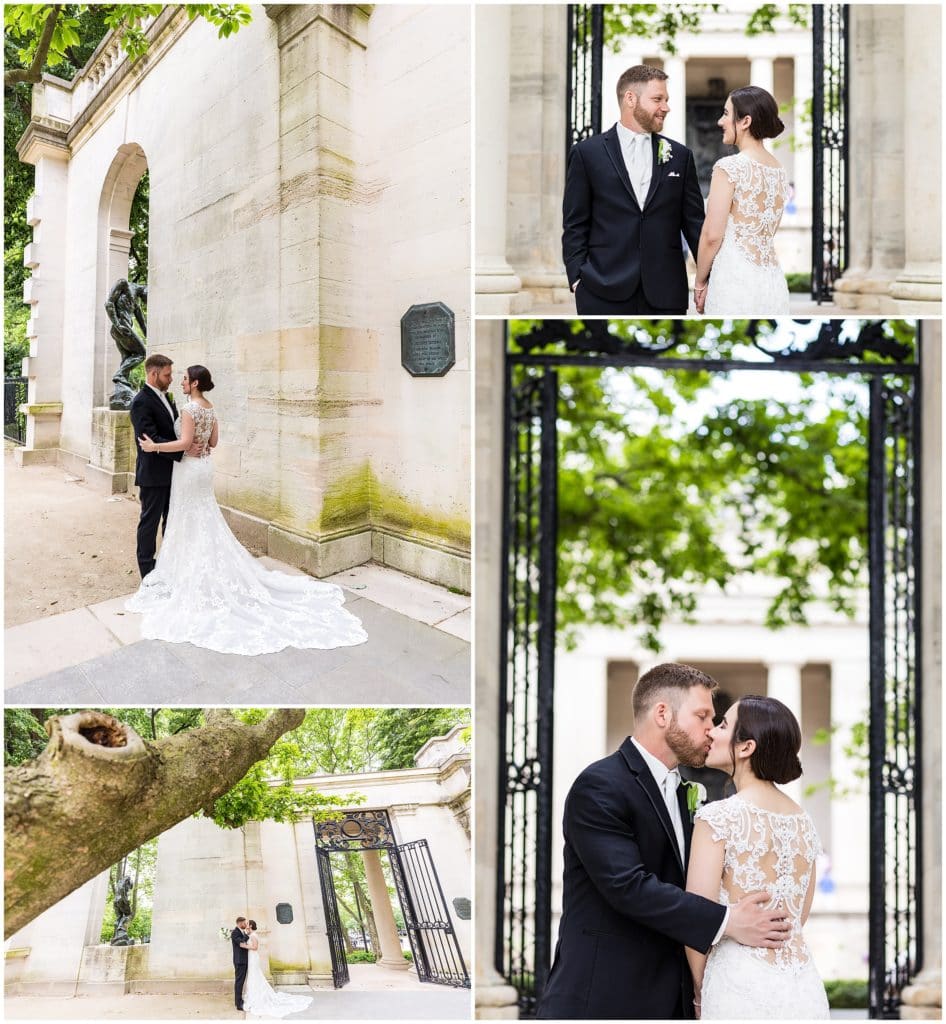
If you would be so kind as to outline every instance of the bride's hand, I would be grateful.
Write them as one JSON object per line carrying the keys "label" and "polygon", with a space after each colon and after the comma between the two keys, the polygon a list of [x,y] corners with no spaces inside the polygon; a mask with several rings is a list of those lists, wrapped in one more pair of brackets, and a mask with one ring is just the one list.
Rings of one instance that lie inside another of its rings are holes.
{"label": "bride's hand", "polygon": [[701,315],[704,311],[706,295],[708,288],[708,282],[702,284],[696,283],[694,290],[694,299],[696,311]]}
{"label": "bride's hand", "polygon": [[150,439],[147,434],[143,434],[139,439],[139,443],[141,450],[148,453],[154,453],[157,449],[157,444]]}
{"label": "bride's hand", "polygon": [[185,455],[192,458],[199,458],[203,453],[205,447],[195,440],[187,450],[186,449]]}

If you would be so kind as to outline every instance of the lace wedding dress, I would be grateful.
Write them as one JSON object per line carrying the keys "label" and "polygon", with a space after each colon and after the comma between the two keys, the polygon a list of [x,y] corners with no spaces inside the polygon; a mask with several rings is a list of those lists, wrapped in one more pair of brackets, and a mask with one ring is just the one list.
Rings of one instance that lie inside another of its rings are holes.
{"label": "lace wedding dress", "polygon": [[767,890],[773,894],[768,907],[783,907],[793,927],[786,945],[776,949],[746,947],[725,937],[709,952],[702,983],[702,1019],[827,1019],[829,1014],[825,990],[803,937],[801,917],[812,876],[813,863],[822,849],[810,817],[805,813],[788,815],[765,811],[735,796],[708,804],[696,811],[696,818],[709,824],[714,841],[726,843],[719,901],[728,906],[752,891]]}
{"label": "lace wedding dress", "polygon": [[249,949],[248,954],[248,962],[247,973],[243,996],[244,1009],[248,1016],[271,1018],[282,1018],[306,1010],[314,999],[310,996],[296,995],[275,991],[268,983],[262,971],[258,950]]}
{"label": "lace wedding dress", "polygon": [[[155,569],[144,578],[137,593],[126,602],[127,611],[142,613],[141,637],[194,645],[219,652],[252,655],[277,652],[287,647],[325,649],[360,644],[368,639],[358,619],[342,607],[345,598],[340,587],[300,576],[265,570],[236,539],[220,511],[214,492],[212,459],[207,455],[192,459],[186,455],[174,465],[167,525]],[[196,441],[206,446],[216,420],[214,410],[189,401],[181,410],[194,418]],[[174,428],[180,438],[180,416]]]}
{"label": "lace wedding dress", "polygon": [[784,274],[779,265],[773,242],[788,196],[787,174],[782,167],[764,165],[742,153],[721,158],[714,167],[722,170],[734,185],[734,194],[723,240],[712,265],[704,309],[706,316],[742,315],[769,316],[789,314],[789,294]]}

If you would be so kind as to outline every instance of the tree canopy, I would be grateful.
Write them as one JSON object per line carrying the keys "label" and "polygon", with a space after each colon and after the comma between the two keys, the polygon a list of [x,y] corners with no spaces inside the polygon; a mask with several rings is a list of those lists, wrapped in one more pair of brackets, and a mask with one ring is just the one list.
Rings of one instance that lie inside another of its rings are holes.
{"label": "tree canopy", "polygon": [[[573,642],[577,626],[592,624],[637,628],[646,647],[659,651],[659,628],[668,617],[692,618],[698,595],[707,588],[727,589],[741,574],[762,574],[780,582],[765,619],[770,628],[805,622],[812,602],[824,595],[836,611],[851,615],[866,578],[867,397],[861,382],[818,374],[799,374],[790,397],[740,395],[732,386],[718,392],[716,385],[733,375],[700,371],[564,367],[559,370],[558,433],[559,578],[558,623],[564,643]],[[676,356],[729,356],[750,342],[750,321],[705,322],[675,321]],[[614,336],[655,343],[668,340],[667,321],[623,321],[611,324]],[[890,337],[912,347],[916,329],[908,322],[892,320],[883,324]],[[511,337],[522,337],[537,321],[518,321],[511,324]]]}

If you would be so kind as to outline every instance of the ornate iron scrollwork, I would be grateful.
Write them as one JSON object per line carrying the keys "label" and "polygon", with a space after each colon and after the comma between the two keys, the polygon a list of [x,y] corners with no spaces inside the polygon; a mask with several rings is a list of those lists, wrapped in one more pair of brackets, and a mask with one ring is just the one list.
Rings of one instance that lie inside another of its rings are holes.
{"label": "ornate iron scrollwork", "polygon": [[342,817],[323,822],[314,822],[317,846],[329,850],[345,850],[380,849],[394,846],[395,842],[389,817],[386,811],[381,810],[348,811]]}

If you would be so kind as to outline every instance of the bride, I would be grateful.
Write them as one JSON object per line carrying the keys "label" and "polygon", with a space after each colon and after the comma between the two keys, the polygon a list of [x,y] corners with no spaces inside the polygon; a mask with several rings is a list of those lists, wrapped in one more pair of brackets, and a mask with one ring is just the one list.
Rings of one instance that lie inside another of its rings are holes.
{"label": "bride", "polygon": [[714,166],[704,223],[699,243],[695,287],[696,312],[713,316],[728,315],[776,316],[789,314],[789,295],[785,277],[779,265],[773,242],[788,196],[787,173],[763,145],[763,139],[776,137],[784,130],[775,99],[762,88],[749,86],[732,91],[718,123],[723,131],[723,143],[737,146],[739,153],[722,158]]}
{"label": "bride", "polygon": [[214,386],[209,370],[194,364],[183,375],[182,388],[188,398],[174,426],[178,441],[155,443],[146,434],[137,440],[144,452],[186,452],[195,440],[202,448],[199,458],[184,456],[173,468],[167,525],[157,563],[125,606],[128,611],[142,613],[141,637],[195,645],[223,653],[254,655],[276,652],[288,647],[325,649],[360,644],[368,639],[358,619],[343,608],[344,597],[341,588],[302,576],[264,570],[237,540],[223,518],[215,497],[210,452],[218,441],[218,419],[206,395]]}
{"label": "bride", "polygon": [[306,1010],[314,999],[310,996],[294,995],[275,991],[267,982],[260,965],[259,946],[256,921],[248,920],[248,924],[251,933],[247,942],[248,954],[247,973],[243,996],[243,1009],[248,1015],[271,1018],[282,1018]]}
{"label": "bride", "polygon": [[780,948],[751,948],[724,937],[706,956],[688,947],[686,951],[694,983],[696,1017],[704,1019],[826,1019],[829,1013],[825,990],[801,931],[810,911],[815,887],[815,858],[822,850],[810,816],[775,786],[798,778],[802,771],[797,755],[802,738],[796,718],[786,706],[773,698],[747,696],[731,706],[720,724],[711,732],[712,745],[705,764],[732,774],[737,795],[707,804],[696,812],[686,890],[731,906],[752,890],[769,889],[773,894],[769,906],[782,908],[793,928]]}

